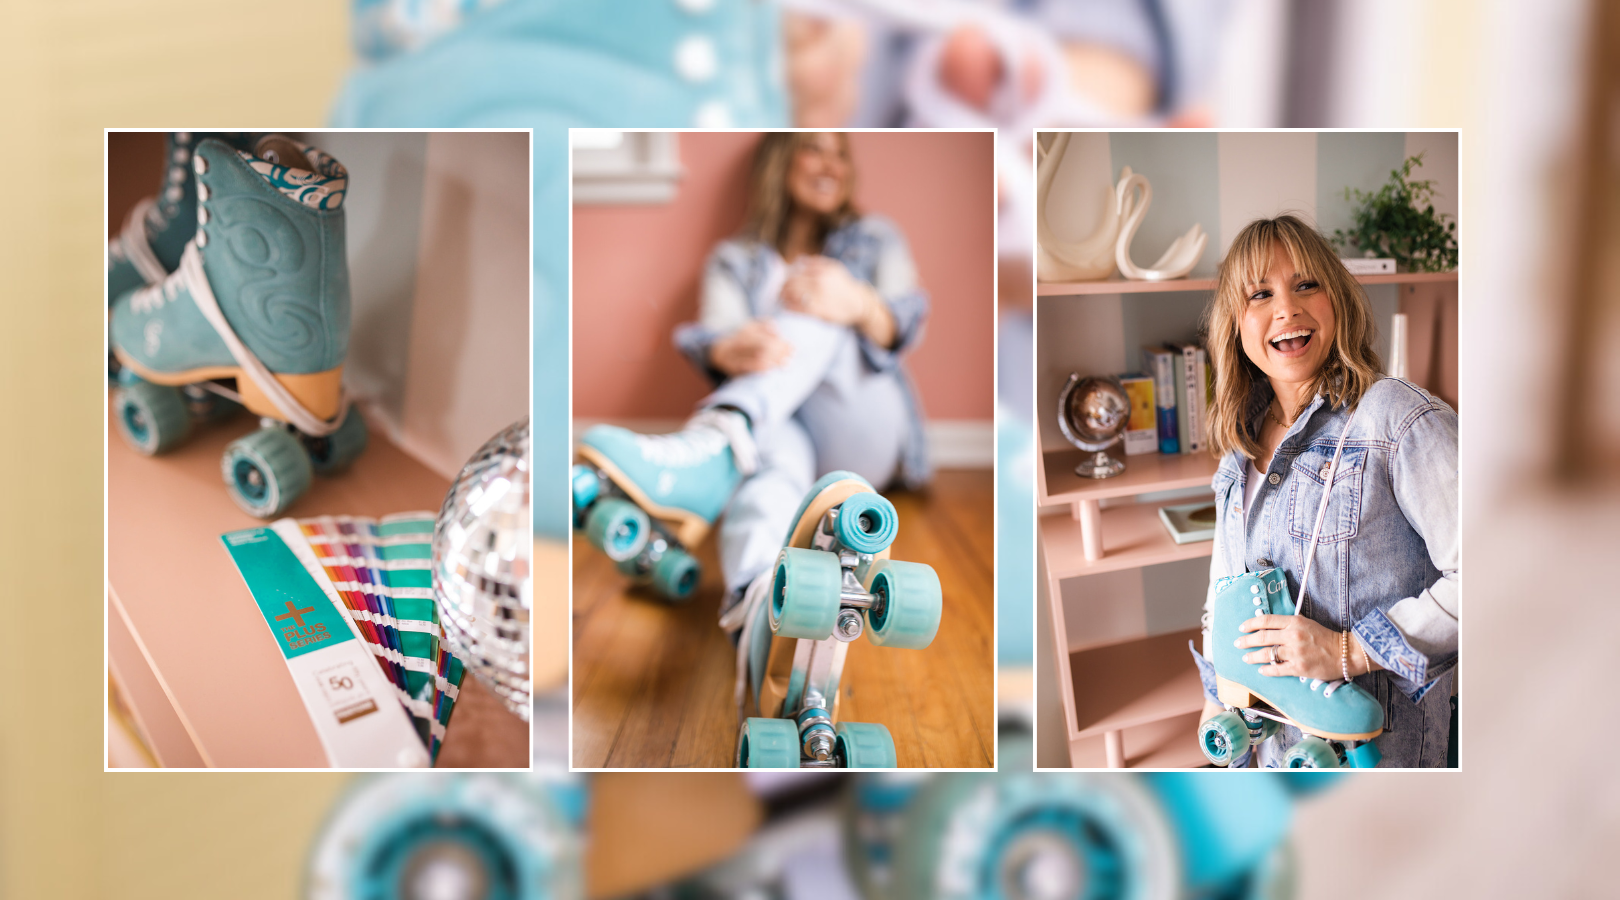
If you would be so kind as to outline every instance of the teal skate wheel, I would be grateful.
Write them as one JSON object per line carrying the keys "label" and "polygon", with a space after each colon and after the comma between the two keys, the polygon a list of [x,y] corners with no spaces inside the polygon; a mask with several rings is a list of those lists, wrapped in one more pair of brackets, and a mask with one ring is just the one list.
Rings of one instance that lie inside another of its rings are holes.
{"label": "teal skate wheel", "polygon": [[844,768],[880,768],[891,769],[897,767],[897,757],[892,737],[886,727],[876,723],[847,722],[836,725],[836,747],[835,754]]}
{"label": "teal skate wheel", "polygon": [[1200,724],[1198,735],[1199,745],[1205,756],[1214,766],[1228,767],[1249,749],[1251,735],[1248,725],[1238,713],[1228,710],[1211,717]]}
{"label": "teal skate wheel", "polygon": [[222,470],[229,493],[238,506],[251,515],[262,518],[271,518],[282,513],[308,488],[314,477],[309,457],[296,436],[281,427],[267,427],[234,441],[226,447],[222,460]]}
{"label": "teal skate wheel", "polygon": [[647,514],[633,503],[617,498],[609,498],[600,501],[591,508],[585,523],[585,533],[590,544],[616,562],[632,558],[644,549],[651,533],[651,525]]}
{"label": "teal skate wheel", "polygon": [[343,470],[364,451],[368,443],[368,429],[357,407],[350,406],[337,431],[323,437],[301,436],[308,453],[314,473],[324,476],[333,475]]}
{"label": "teal skate wheel", "polygon": [[1346,761],[1351,768],[1375,768],[1382,757],[1381,751],[1375,743],[1368,741],[1347,750],[1346,754]]}
{"label": "teal skate wheel", "polygon": [[571,497],[575,529],[582,528],[585,513],[600,494],[600,480],[596,473],[587,466],[577,464],[571,467]]}
{"label": "teal skate wheel", "polygon": [[868,591],[874,595],[874,606],[866,611],[867,635],[874,645],[911,649],[925,648],[933,641],[939,627],[942,611],[942,589],[937,575],[930,565],[890,560],[878,560],[872,564],[867,576]]}
{"label": "teal skate wheel", "polygon": [[771,590],[769,620],[772,632],[780,637],[822,640],[831,637],[840,606],[842,570],[837,556],[831,552],[788,547],[778,554]]}
{"label": "teal skate wheel", "polygon": [[737,768],[798,768],[800,760],[799,738],[796,724],[792,720],[784,719],[750,717],[745,720],[739,734],[736,764]]}
{"label": "teal skate wheel", "polygon": [[165,452],[180,443],[189,433],[191,421],[185,400],[178,389],[137,380],[132,380],[118,390],[115,398],[119,430],[128,444],[142,454],[150,456]]}
{"label": "teal skate wheel", "polygon": [[1318,737],[1308,735],[1303,738],[1288,751],[1284,760],[1284,767],[1291,769],[1303,768],[1330,769],[1341,768],[1337,754],[1328,742]]}
{"label": "teal skate wheel", "polygon": [[897,536],[899,518],[891,502],[876,493],[865,492],[852,495],[841,504],[834,526],[834,535],[841,544],[858,553],[874,554],[888,548]]}
{"label": "teal skate wheel", "polygon": [[651,575],[654,588],[667,599],[678,602],[687,600],[691,597],[700,582],[701,570],[699,563],[688,552],[676,547],[670,547],[653,565]]}

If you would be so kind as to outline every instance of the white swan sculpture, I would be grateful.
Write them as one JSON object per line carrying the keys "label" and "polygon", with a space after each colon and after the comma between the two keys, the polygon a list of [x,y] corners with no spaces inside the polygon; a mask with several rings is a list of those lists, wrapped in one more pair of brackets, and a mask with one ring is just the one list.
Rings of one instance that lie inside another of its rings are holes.
{"label": "white swan sculpture", "polygon": [[1044,282],[1066,282],[1107,279],[1115,269],[1116,243],[1120,227],[1119,194],[1105,190],[1103,219],[1097,230],[1083,241],[1068,241],[1057,238],[1048,225],[1046,214],[1049,189],[1061,164],[1071,135],[1065,132],[1057,134],[1049,150],[1036,140],[1037,164],[1037,280]]}
{"label": "white swan sculpture", "polygon": [[1124,220],[1123,227],[1116,244],[1115,260],[1122,275],[1129,280],[1160,281],[1183,277],[1192,269],[1204,251],[1208,237],[1200,224],[1196,224],[1175,240],[1153,266],[1145,269],[1136,265],[1131,259],[1130,248],[1135,235],[1151,203],[1152,189],[1148,179],[1125,166],[1115,193],[1115,206]]}

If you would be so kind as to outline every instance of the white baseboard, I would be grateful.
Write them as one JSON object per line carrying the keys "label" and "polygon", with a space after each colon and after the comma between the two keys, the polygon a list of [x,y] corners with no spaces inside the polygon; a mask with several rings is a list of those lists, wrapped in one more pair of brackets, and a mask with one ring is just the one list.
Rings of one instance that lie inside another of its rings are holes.
{"label": "white baseboard", "polygon": [[[924,426],[929,444],[931,461],[936,469],[966,469],[993,468],[995,451],[994,426],[991,420],[939,420],[926,421]],[[642,433],[664,433],[677,430],[685,423],[682,419],[641,418],[627,419],[596,419],[578,418],[573,421],[575,439],[596,424],[612,424]]]}

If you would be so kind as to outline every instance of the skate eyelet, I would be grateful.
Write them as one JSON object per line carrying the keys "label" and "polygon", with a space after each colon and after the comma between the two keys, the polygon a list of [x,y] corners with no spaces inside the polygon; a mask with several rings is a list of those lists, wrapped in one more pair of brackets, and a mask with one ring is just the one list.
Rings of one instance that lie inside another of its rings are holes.
{"label": "skate eyelet", "polygon": [[200,153],[193,157],[194,169],[198,175],[206,174],[208,168],[206,160]]}
{"label": "skate eyelet", "polygon": [[195,241],[196,245],[199,249],[205,247],[207,243],[207,235],[206,231],[199,229],[195,237]]}

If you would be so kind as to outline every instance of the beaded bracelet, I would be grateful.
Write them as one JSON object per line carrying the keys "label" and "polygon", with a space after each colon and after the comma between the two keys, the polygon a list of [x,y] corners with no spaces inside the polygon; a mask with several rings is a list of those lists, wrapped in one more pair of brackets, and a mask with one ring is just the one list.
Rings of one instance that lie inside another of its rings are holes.
{"label": "beaded bracelet", "polygon": [[1344,630],[1341,634],[1341,671],[1345,682],[1350,682],[1350,677],[1348,669],[1348,644],[1349,632]]}

